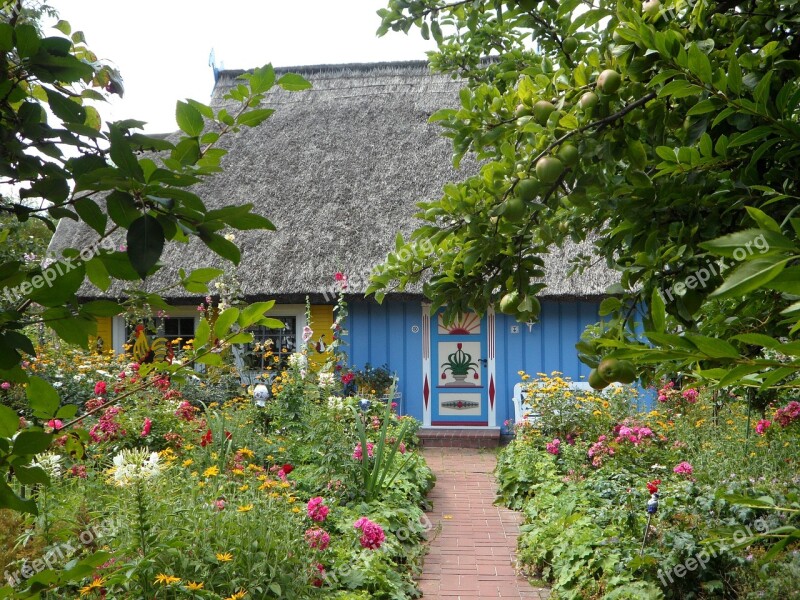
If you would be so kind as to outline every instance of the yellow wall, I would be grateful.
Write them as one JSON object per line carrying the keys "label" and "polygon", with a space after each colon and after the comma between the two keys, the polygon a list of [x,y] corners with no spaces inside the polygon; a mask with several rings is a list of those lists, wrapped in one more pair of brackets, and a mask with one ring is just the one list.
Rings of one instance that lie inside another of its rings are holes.
{"label": "yellow wall", "polygon": [[97,337],[90,340],[90,347],[95,347],[96,341],[97,338],[102,338],[103,344],[103,350],[107,351],[113,349],[112,328],[112,317],[97,317]]}
{"label": "yellow wall", "polygon": [[[315,347],[321,336],[325,335],[323,341],[327,347],[332,342],[332,332],[331,327],[334,321],[333,312],[333,306],[327,305],[313,305],[311,308],[311,322],[309,325],[312,329],[314,333],[309,344],[311,348]],[[310,360],[316,365],[321,366],[327,359],[327,355],[322,355],[312,351],[310,354]]]}

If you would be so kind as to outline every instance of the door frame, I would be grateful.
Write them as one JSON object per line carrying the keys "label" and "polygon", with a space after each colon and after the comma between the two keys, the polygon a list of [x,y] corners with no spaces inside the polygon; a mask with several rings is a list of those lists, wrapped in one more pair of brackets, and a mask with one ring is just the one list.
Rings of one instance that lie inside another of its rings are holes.
{"label": "door frame", "polygon": [[483,333],[486,351],[487,366],[485,371],[486,379],[486,391],[487,415],[486,424],[482,422],[478,424],[467,422],[442,425],[433,425],[433,413],[434,389],[438,382],[433,379],[432,349],[432,327],[438,327],[436,315],[431,315],[431,304],[422,302],[422,372],[423,412],[423,427],[457,428],[461,427],[480,428],[496,428],[496,406],[497,402],[496,393],[498,387],[496,376],[496,326],[494,309],[490,307],[485,316],[485,332]]}

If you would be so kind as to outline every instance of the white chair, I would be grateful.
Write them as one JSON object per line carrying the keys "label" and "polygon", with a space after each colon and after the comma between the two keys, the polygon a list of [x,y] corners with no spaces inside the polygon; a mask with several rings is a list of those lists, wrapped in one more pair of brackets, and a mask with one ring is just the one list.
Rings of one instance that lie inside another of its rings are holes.
{"label": "white chair", "polygon": [[534,424],[539,420],[541,415],[533,410],[530,405],[524,397],[523,388],[523,383],[517,383],[514,387],[514,394],[512,400],[514,406],[515,424],[524,423],[522,422]]}

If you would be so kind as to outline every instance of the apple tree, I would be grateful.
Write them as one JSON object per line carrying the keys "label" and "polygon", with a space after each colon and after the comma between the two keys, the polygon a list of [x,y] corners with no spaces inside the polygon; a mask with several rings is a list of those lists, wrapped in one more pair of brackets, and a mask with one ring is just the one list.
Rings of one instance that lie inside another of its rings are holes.
{"label": "apple tree", "polygon": [[419,205],[424,224],[397,247],[427,239],[436,244],[437,252],[405,262],[392,255],[375,275],[371,289],[377,297],[421,279],[434,306],[446,306],[450,315],[469,310],[484,312],[491,304],[526,321],[537,317],[544,255],[570,240],[592,250],[574,259],[576,271],[598,260],[620,275],[600,309],[608,321],[588,333],[577,347],[583,361],[594,367],[604,358],[634,359],[645,378],[667,371],[686,371],[714,383],[796,387],[800,362],[800,262],[800,220],[797,183],[800,164],[800,42],[797,5],[781,1],[633,0],[389,0],[378,33],[415,30],[436,40],[439,49],[429,55],[433,70],[459,77],[463,84],[456,106],[444,107],[430,117],[452,141],[455,166],[469,153],[481,166],[445,188],[440,199]]}

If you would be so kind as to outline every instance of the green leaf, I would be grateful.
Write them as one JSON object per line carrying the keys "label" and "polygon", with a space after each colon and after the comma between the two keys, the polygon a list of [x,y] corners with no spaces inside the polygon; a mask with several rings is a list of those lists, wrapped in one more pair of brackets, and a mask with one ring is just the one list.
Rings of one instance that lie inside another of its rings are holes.
{"label": "green leaf", "polygon": [[16,411],[7,406],[0,404],[0,438],[9,438],[19,429],[19,416]]}
{"label": "green leaf", "polygon": [[58,92],[49,88],[44,88],[48,99],[48,104],[54,115],[65,122],[84,124],[86,117],[86,112],[83,106]]}
{"label": "green leaf", "polygon": [[224,338],[232,326],[236,322],[239,317],[240,311],[235,306],[227,309],[218,315],[215,322],[214,331],[215,336],[219,339]]}
{"label": "green leaf", "polygon": [[110,154],[111,158],[116,166],[126,175],[140,182],[144,183],[144,173],[135,156],[131,148],[129,141],[119,128],[110,124],[109,130]]}
{"label": "green leaf", "polygon": [[132,195],[118,190],[114,190],[106,197],[106,202],[108,214],[114,223],[122,227],[127,229],[130,225],[141,213]]}
{"label": "green leaf", "polygon": [[14,30],[10,24],[4,22],[0,24],[0,52],[10,52],[14,46],[13,40]]}
{"label": "green leaf", "polygon": [[745,334],[734,335],[731,339],[737,340],[749,345],[754,345],[774,349],[780,346],[781,342],[767,335],[755,333],[749,333]]}
{"label": "green leaf", "polygon": [[37,484],[48,485],[50,484],[50,478],[42,467],[36,466],[16,466],[14,469],[15,475],[19,482],[26,485],[33,485]]}
{"label": "green leaf", "polygon": [[71,300],[83,282],[85,274],[85,266],[77,259],[66,259],[49,265],[40,275],[30,278],[34,288],[28,295],[30,299],[44,306],[51,307],[61,306]]}
{"label": "green leaf", "polygon": [[618,298],[614,297],[610,297],[603,300],[600,305],[597,313],[601,316],[606,316],[618,310],[622,307],[622,302]]}
{"label": "green leaf", "polygon": [[164,232],[158,220],[150,215],[143,215],[130,224],[127,235],[127,252],[133,267],[143,280],[151,268],[155,266],[162,254],[165,242]]}
{"label": "green leaf", "polygon": [[194,342],[194,347],[196,350],[206,345],[209,340],[211,332],[210,325],[206,319],[201,319],[195,331]]}
{"label": "green leaf", "polygon": [[683,336],[698,348],[701,352],[712,358],[739,358],[740,355],[736,348],[725,340],[713,338],[696,334],[687,333]]}
{"label": "green leaf", "polygon": [[792,241],[781,234],[773,231],[762,229],[746,229],[699,244],[700,247],[717,255],[735,259],[740,261],[778,252],[795,252],[795,245]]}
{"label": "green leaf", "polygon": [[758,208],[747,206],[746,209],[749,215],[756,223],[760,229],[774,232],[780,234],[781,230],[780,225],[771,217]]}
{"label": "green leaf", "polygon": [[97,322],[93,319],[89,319],[80,315],[74,317],[68,309],[61,307],[55,307],[47,310],[42,314],[43,319],[49,327],[53,329],[60,338],[67,342],[78,345],[85,349],[89,348],[88,341],[90,336],[96,335],[97,331]]}
{"label": "green leaf", "polygon": [[34,56],[38,51],[41,44],[41,40],[35,27],[27,23],[23,23],[15,27],[15,42],[19,56],[22,58],[28,58]]}
{"label": "green leaf", "polygon": [[96,300],[94,301],[87,302],[81,305],[81,312],[98,317],[108,317],[115,316],[123,312],[126,309],[115,302],[107,300]]}
{"label": "green leaf", "polygon": [[238,265],[241,259],[241,254],[239,249],[234,243],[215,233],[207,233],[200,231],[198,235],[205,245],[221,257],[225,258]]}
{"label": "green leaf", "polygon": [[718,299],[742,296],[749,292],[764,286],[781,272],[790,258],[782,258],[773,256],[756,259],[746,262],[739,267],[729,276],[725,280],[722,285],[709,295]]}
{"label": "green leaf", "polygon": [[77,413],[78,407],[76,404],[67,404],[62,406],[61,406],[55,416],[57,419],[68,420],[74,418]]}
{"label": "green leaf", "polygon": [[0,508],[7,508],[19,512],[37,515],[38,511],[34,499],[22,499],[13,491],[5,481],[5,478],[0,478]]}
{"label": "green leaf", "polygon": [[253,94],[261,94],[272,88],[275,82],[275,73],[272,64],[268,64],[262,67],[254,69],[254,70],[249,79],[250,88]]}
{"label": "green leaf", "polygon": [[34,430],[24,430],[19,433],[15,439],[12,449],[12,453],[17,456],[35,455],[44,452],[49,449],[53,438],[53,434]]}
{"label": "green leaf", "polygon": [[188,135],[193,137],[198,136],[203,132],[204,126],[204,120],[199,110],[186,102],[178,101],[176,104],[176,121],[180,129]]}
{"label": "green leaf", "polygon": [[290,91],[300,91],[308,89],[312,87],[311,83],[301,76],[293,73],[287,73],[278,80],[278,85],[284,89]]}
{"label": "green leaf", "polygon": [[193,138],[187,138],[180,141],[171,153],[171,158],[183,165],[191,165],[196,163],[200,157],[200,148],[198,140]]}
{"label": "green leaf", "polygon": [[43,420],[53,419],[60,405],[61,401],[57,391],[49,382],[39,377],[31,377],[26,388],[26,395],[34,417]]}
{"label": "green leaf", "polygon": [[655,288],[652,293],[650,307],[650,312],[653,325],[656,331],[662,333],[665,331],[666,315],[666,308],[664,300],[661,295],[659,289]]}
{"label": "green leaf", "polygon": [[242,114],[237,118],[236,123],[239,125],[251,127],[257,126],[267,119],[275,112],[274,109],[253,109]]}
{"label": "green leaf", "polygon": [[688,65],[690,70],[704,83],[709,85],[712,84],[712,68],[708,57],[705,53],[701,51],[696,43],[692,43],[689,47],[688,54]]}
{"label": "green leaf", "polygon": [[75,201],[73,205],[80,218],[100,235],[104,235],[107,222],[107,216],[91,198],[85,197]]}
{"label": "green leaf", "polygon": [[273,308],[275,303],[274,301],[254,302],[242,310],[238,322],[241,328],[244,329],[249,328],[263,318],[264,314]]}

